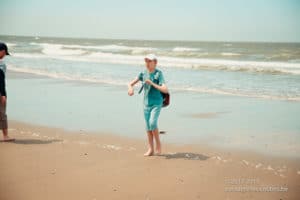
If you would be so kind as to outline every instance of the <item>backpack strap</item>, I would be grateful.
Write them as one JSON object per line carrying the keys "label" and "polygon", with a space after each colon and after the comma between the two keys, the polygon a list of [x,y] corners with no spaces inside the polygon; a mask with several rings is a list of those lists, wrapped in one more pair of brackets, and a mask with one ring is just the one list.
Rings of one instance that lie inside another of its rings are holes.
{"label": "backpack strap", "polygon": [[158,70],[157,69],[154,75],[154,80],[157,85],[159,82],[159,78],[161,75],[160,71]]}

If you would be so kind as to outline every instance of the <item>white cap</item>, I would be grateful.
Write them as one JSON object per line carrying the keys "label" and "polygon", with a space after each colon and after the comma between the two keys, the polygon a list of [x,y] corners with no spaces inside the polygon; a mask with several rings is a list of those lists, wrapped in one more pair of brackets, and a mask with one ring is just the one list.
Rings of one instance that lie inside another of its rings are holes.
{"label": "white cap", "polygon": [[146,55],[145,59],[153,60],[157,60],[157,58],[155,54],[149,54],[147,55]]}

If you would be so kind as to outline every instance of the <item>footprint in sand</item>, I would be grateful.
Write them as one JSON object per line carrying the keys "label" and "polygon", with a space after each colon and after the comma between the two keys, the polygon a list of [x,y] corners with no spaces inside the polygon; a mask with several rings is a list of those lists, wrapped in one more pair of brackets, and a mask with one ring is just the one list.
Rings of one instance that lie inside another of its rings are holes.
{"label": "footprint in sand", "polygon": [[89,145],[91,143],[84,141],[77,141],[74,143],[78,143],[80,145]]}
{"label": "footprint in sand", "polygon": [[118,151],[119,150],[123,148],[118,146],[112,145],[103,145],[102,148],[110,150],[114,150]]}
{"label": "footprint in sand", "polygon": [[242,160],[243,163],[248,166],[249,164],[249,162],[245,160]]}
{"label": "footprint in sand", "polygon": [[277,172],[281,173],[286,171],[286,169],[281,169],[281,167],[278,171],[277,169]]}
{"label": "footprint in sand", "polygon": [[37,137],[41,136],[37,133],[34,133],[33,131],[32,136]]}
{"label": "footprint in sand", "polygon": [[263,165],[261,163],[257,163],[259,164],[255,165],[256,170],[257,169],[261,167]]}
{"label": "footprint in sand", "polygon": [[226,163],[233,160],[229,159],[230,160],[223,159],[219,156],[212,156],[214,157],[210,157],[215,160],[219,163],[220,162]]}
{"label": "footprint in sand", "polygon": [[218,159],[216,160],[222,161],[222,158],[219,156],[215,157]]}
{"label": "footprint in sand", "polygon": [[65,144],[69,143],[69,141],[68,140],[64,140],[60,143]]}
{"label": "footprint in sand", "polygon": [[23,130],[19,131],[19,134],[23,135],[26,134],[30,134],[32,132],[22,131]]}
{"label": "footprint in sand", "polygon": [[133,147],[130,147],[129,146],[128,151],[135,151],[137,149]]}
{"label": "footprint in sand", "polygon": [[282,174],[280,174],[280,177],[285,178],[286,178],[286,176]]}

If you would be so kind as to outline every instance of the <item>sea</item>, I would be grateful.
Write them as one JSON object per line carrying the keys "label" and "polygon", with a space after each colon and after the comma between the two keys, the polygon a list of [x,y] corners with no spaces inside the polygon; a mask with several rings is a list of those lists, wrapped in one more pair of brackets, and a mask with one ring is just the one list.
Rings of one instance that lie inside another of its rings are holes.
{"label": "sea", "polygon": [[75,130],[105,131],[131,137],[145,137],[143,114],[142,95],[137,94],[140,83],[136,88],[135,97],[127,96],[127,83],[145,69],[144,58],[146,54],[153,53],[158,57],[158,68],[162,70],[171,95],[171,103],[169,107],[163,108],[160,120],[160,128],[167,133],[161,137],[164,141],[182,144],[191,143],[201,144],[202,143],[233,148],[242,148],[269,154],[300,157],[300,43],[227,42],[179,41],[161,41],[139,40],[41,37],[0,36],[0,40],[8,45],[11,55],[4,58],[7,65],[8,115],[10,119]]}

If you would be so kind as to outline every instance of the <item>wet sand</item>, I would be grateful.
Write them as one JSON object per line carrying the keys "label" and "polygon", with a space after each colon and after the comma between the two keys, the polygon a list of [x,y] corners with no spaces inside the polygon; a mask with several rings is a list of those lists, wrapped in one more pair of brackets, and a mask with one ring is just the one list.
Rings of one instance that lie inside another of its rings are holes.
{"label": "wet sand", "polygon": [[[163,144],[163,154],[159,156],[144,157],[143,154],[146,149],[146,141],[118,136],[110,133],[89,132],[83,131],[73,132],[60,129],[26,124],[15,121],[9,121],[9,135],[16,138],[15,143],[0,143],[0,154],[1,158],[0,171],[0,199],[19,200],[82,199],[92,200],[101,199],[193,199],[300,199],[300,159],[267,156],[245,151],[238,151],[214,148],[202,145],[185,145]],[[168,135],[161,136],[163,142]]]}

